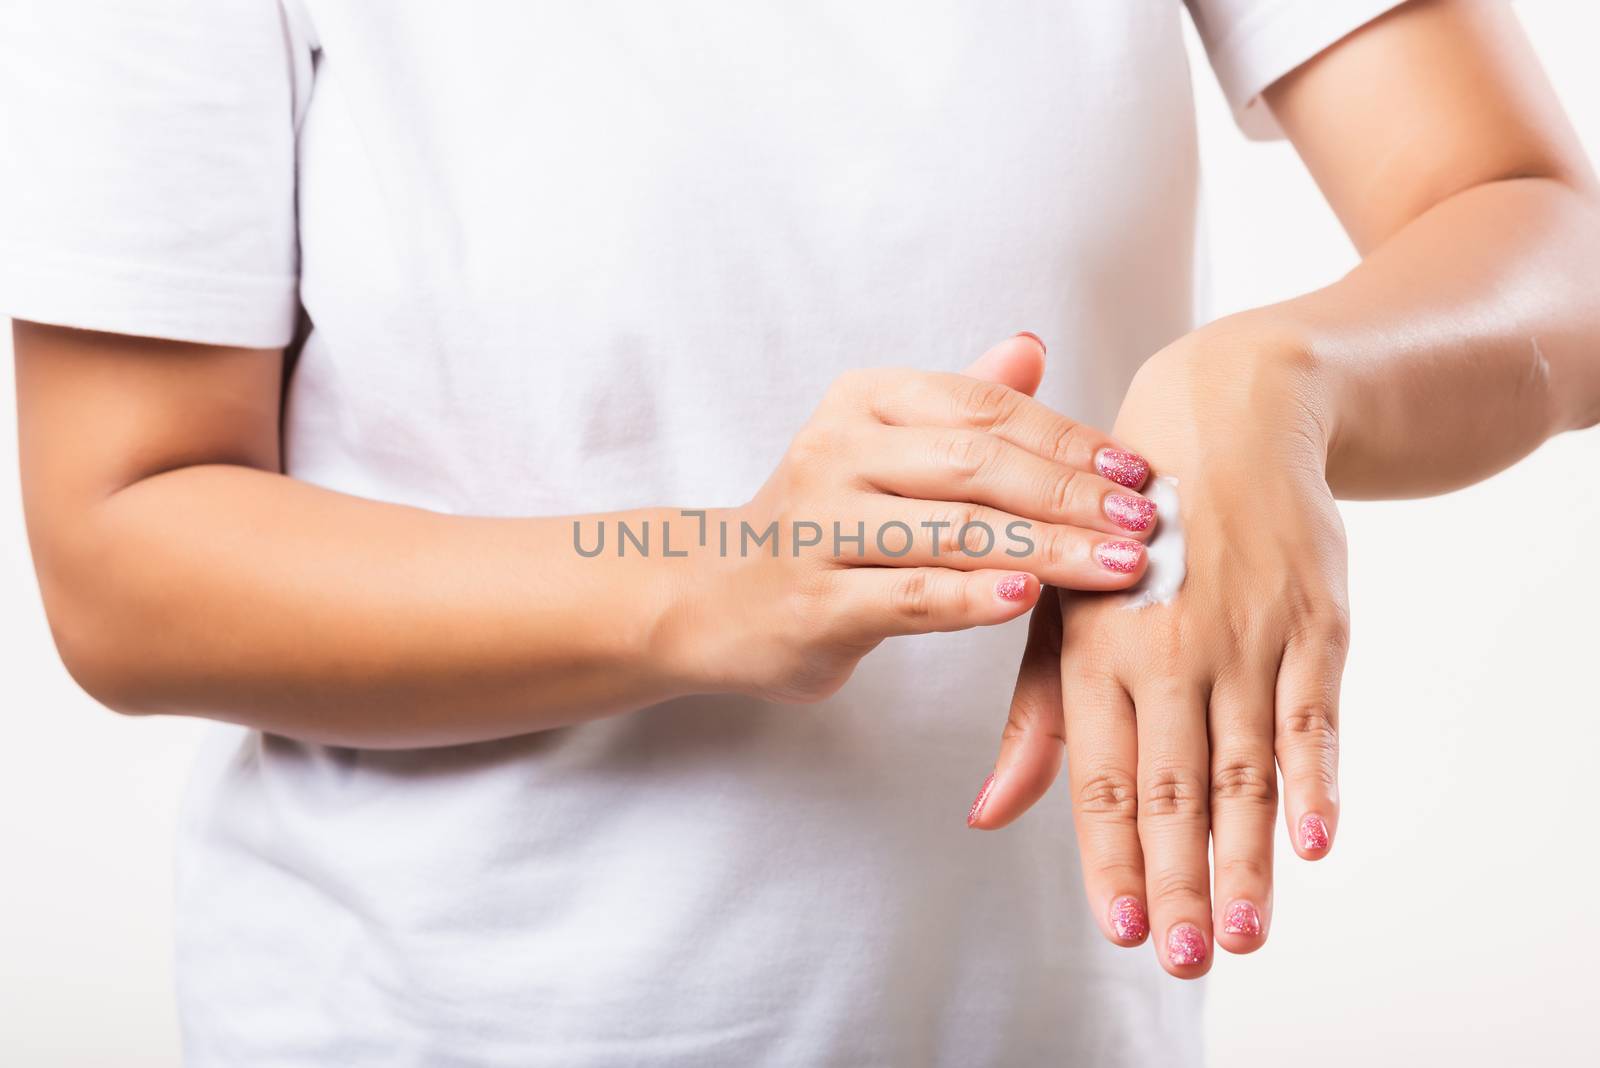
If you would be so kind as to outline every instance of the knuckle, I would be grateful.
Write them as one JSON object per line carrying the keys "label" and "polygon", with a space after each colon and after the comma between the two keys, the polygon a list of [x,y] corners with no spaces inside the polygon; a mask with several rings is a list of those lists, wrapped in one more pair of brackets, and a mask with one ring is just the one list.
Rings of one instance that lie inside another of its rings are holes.
{"label": "knuckle", "polygon": [[1273,769],[1248,758],[1223,756],[1216,761],[1212,773],[1211,793],[1214,803],[1235,802],[1246,802],[1275,808],[1277,801],[1276,775]]}
{"label": "knuckle", "polygon": [[915,622],[927,619],[933,613],[933,589],[928,573],[921,570],[908,570],[898,575],[892,586],[890,594],[892,610],[901,618]]}
{"label": "knuckle", "polygon": [[971,426],[983,429],[991,428],[1006,419],[1015,410],[1018,394],[1003,384],[973,379],[968,379],[958,386],[957,405],[962,418]]}
{"label": "knuckle", "polygon": [[1292,636],[1296,641],[1310,646],[1321,652],[1332,653],[1342,657],[1347,650],[1350,632],[1350,617],[1348,607],[1340,597],[1325,596],[1307,596],[1290,607],[1295,621]]}
{"label": "knuckle", "polygon": [[1321,619],[1315,622],[1313,632],[1313,639],[1323,646],[1325,650],[1342,661],[1349,649],[1350,629],[1348,610],[1340,607],[1326,611]]}
{"label": "knuckle", "polygon": [[1190,768],[1172,766],[1155,769],[1147,778],[1140,792],[1141,811],[1144,815],[1154,817],[1204,818],[1208,813],[1207,795],[1209,786],[1205,776]]}
{"label": "knuckle", "polygon": [[1331,661],[1342,661],[1348,650],[1350,633],[1347,614],[1340,611],[1329,609],[1321,611],[1309,620],[1298,637],[1299,641],[1312,646]]}
{"label": "knuckle", "polygon": [[867,639],[845,627],[843,619],[830,610],[830,597],[815,580],[802,580],[789,594],[774,604],[779,611],[779,625],[772,637],[774,656],[798,665],[814,659],[820,651],[858,647],[864,651],[868,648]]}
{"label": "knuckle", "polygon": [[1035,529],[1034,537],[1036,558],[1048,566],[1062,567],[1070,563],[1073,556],[1073,543],[1061,528],[1053,526],[1041,526]]}
{"label": "knuckle", "polygon": [[951,473],[965,480],[975,479],[990,465],[995,454],[991,441],[986,435],[957,431],[941,435],[937,446],[939,459]]}
{"label": "knuckle", "polygon": [[1010,707],[1007,721],[1002,731],[1002,744],[1013,743],[1026,736],[1043,737],[1065,745],[1064,725],[1061,720],[1058,708],[1050,708],[1038,699],[1024,699],[1019,696]]}
{"label": "knuckle", "polygon": [[873,378],[874,372],[863,368],[853,368],[844,371],[837,376],[830,387],[829,392],[835,399],[852,398],[863,398],[868,395]]}
{"label": "knuckle", "polygon": [[937,531],[937,549],[940,556],[954,556],[963,552],[964,547],[963,534],[970,534],[969,528],[982,525],[982,512],[979,506],[971,504],[954,504],[939,509],[933,518]]}
{"label": "knuckle", "polygon": [[1292,705],[1282,719],[1281,729],[1288,744],[1295,747],[1335,748],[1337,744],[1337,729],[1336,718],[1329,704],[1321,701],[1314,701]]}
{"label": "knuckle", "polygon": [[1079,425],[1067,419],[1056,419],[1044,432],[1042,446],[1046,457],[1060,463],[1065,463],[1070,455],[1074,445],[1081,433]]}
{"label": "knuckle", "polygon": [[1078,471],[1065,470],[1049,474],[1044,496],[1045,502],[1054,515],[1062,515],[1070,513],[1081,483]]}
{"label": "knuckle", "polygon": [[1075,793],[1075,804],[1077,811],[1083,814],[1130,823],[1136,821],[1139,813],[1139,796],[1132,776],[1121,770],[1112,768],[1101,768],[1088,775],[1079,785]]}
{"label": "knuckle", "polygon": [[1338,734],[1335,718],[1328,706],[1318,703],[1293,706],[1281,719],[1279,746],[1281,758],[1286,764],[1285,774],[1287,779],[1301,786],[1312,784],[1331,792],[1337,781]]}
{"label": "knuckle", "polygon": [[1103,885],[1121,888],[1139,888],[1145,886],[1145,874],[1141,865],[1126,860],[1114,859],[1100,859],[1089,852],[1089,847],[1085,846],[1084,864],[1086,868],[1093,872],[1095,879]]}
{"label": "knuckle", "polygon": [[826,426],[813,423],[801,428],[790,442],[789,459],[802,471],[813,470],[831,462],[837,453],[835,432]]}
{"label": "knuckle", "polygon": [[1235,886],[1262,886],[1270,884],[1272,875],[1270,864],[1256,857],[1250,856],[1234,856],[1218,862],[1217,876],[1219,883]]}
{"label": "knuckle", "polygon": [[1328,597],[1324,603],[1323,613],[1324,620],[1329,629],[1347,639],[1350,632],[1351,620],[1350,611],[1347,603],[1343,597]]}
{"label": "knuckle", "polygon": [[1152,900],[1166,902],[1183,902],[1208,899],[1210,889],[1204,873],[1181,869],[1171,869],[1158,872],[1149,877],[1147,889]]}

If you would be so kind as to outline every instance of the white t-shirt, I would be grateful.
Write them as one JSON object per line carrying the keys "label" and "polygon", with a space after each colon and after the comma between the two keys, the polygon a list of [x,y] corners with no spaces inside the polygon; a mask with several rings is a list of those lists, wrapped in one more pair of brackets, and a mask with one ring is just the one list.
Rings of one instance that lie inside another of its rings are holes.
{"label": "white t-shirt", "polygon": [[[758,488],[830,381],[845,368],[892,364],[956,370],[997,339],[1030,328],[1049,342],[1048,404],[1106,426],[1137,363],[1194,324],[1196,162],[1180,0],[782,0],[451,4],[413,0],[5,0],[0,13],[0,314],[102,330],[231,345],[284,346],[304,311],[311,327],[289,389],[285,433],[289,474],[337,490],[455,513],[525,515],[740,503]],[[1012,829],[970,833],[962,818],[994,755],[1024,634],[1018,626],[888,642],[834,699],[808,708],[702,698],[504,742],[404,753],[323,747],[219,727],[187,804],[178,900],[180,999],[188,1061],[203,1066],[1185,1064],[1199,1061],[1198,986],[1169,979],[1150,955],[1105,944],[1084,902],[1064,783]],[[1189,0],[1222,81],[1247,127],[1272,132],[1254,99],[1262,87],[1396,1]]]}

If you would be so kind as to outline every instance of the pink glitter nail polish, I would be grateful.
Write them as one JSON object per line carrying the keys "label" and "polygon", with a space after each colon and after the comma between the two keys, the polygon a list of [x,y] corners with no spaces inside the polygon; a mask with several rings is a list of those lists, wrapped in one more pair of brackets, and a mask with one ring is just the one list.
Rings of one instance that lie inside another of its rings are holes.
{"label": "pink glitter nail polish", "polygon": [[1256,907],[1249,901],[1234,901],[1227,909],[1223,928],[1226,933],[1243,935],[1252,937],[1259,936],[1262,930],[1260,914]]}
{"label": "pink glitter nail polish", "polygon": [[967,821],[969,827],[974,826],[981,815],[995,782],[995,777],[992,772],[984,782],[978,794],[970,808]]}
{"label": "pink glitter nail polish", "polygon": [[1315,814],[1307,814],[1301,820],[1299,826],[1300,843],[1303,850],[1310,852],[1319,852],[1329,848],[1330,840],[1326,824],[1320,816]]}
{"label": "pink glitter nail polish", "polygon": [[1110,922],[1113,932],[1119,940],[1130,943],[1141,943],[1147,935],[1149,928],[1147,916],[1143,905],[1136,897],[1124,896],[1114,900],[1110,907]]}
{"label": "pink glitter nail polish", "polygon": [[1207,949],[1205,937],[1198,928],[1191,924],[1183,923],[1175,926],[1168,932],[1167,947],[1169,959],[1174,965],[1192,965],[1201,963],[1207,957]]}
{"label": "pink glitter nail polish", "polygon": [[1106,569],[1127,575],[1137,570],[1144,550],[1143,546],[1137,542],[1116,540],[1104,542],[1095,547],[1094,554],[1097,562]]}
{"label": "pink glitter nail polish", "polygon": [[1028,576],[1024,574],[1014,574],[1001,579],[997,583],[995,589],[997,596],[1004,600],[1016,602],[1026,599],[1028,592]]}
{"label": "pink glitter nail polish", "polygon": [[1042,338],[1037,334],[1031,331],[1024,330],[1017,333],[1014,337],[1028,337],[1038,344],[1042,352],[1047,352],[1047,348]]}
{"label": "pink glitter nail polish", "polygon": [[1095,458],[1096,470],[1101,476],[1130,488],[1137,488],[1142,485],[1148,475],[1149,465],[1143,458],[1135,454],[1121,450],[1108,448],[1100,451]]}
{"label": "pink glitter nail polish", "polygon": [[1132,531],[1145,531],[1153,524],[1156,514],[1156,506],[1154,502],[1142,497],[1135,497],[1119,494],[1110,494],[1105,498],[1104,509],[1107,516],[1114,522],[1125,529]]}

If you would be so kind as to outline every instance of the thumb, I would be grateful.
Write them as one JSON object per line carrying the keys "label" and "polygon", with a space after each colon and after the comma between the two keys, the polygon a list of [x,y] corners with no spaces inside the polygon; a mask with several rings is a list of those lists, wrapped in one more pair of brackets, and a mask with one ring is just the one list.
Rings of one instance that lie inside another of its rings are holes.
{"label": "thumb", "polygon": [[990,348],[962,373],[970,377],[1003,384],[1026,394],[1033,395],[1043,376],[1046,350],[1043,342],[1037,335],[1024,331]]}

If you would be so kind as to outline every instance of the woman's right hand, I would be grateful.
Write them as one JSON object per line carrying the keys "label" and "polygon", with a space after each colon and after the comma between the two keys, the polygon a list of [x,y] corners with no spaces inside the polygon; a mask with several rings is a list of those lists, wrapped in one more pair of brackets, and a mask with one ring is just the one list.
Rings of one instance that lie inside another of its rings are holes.
{"label": "woman's right hand", "polygon": [[[715,539],[695,551],[695,519],[665,507],[583,516],[491,517],[443,513],[345,494],[280,473],[282,353],[133,338],[24,323],[15,329],[23,487],[40,582],[63,659],[91,694],[120,711],[200,715],[316,743],[377,749],[464,745],[580,723],[696,693],[733,692],[803,700],[836,690],[866,651],[889,634],[974,626],[1018,616],[1035,602],[1038,577],[998,585],[1020,572],[1071,584],[1119,586],[1134,577],[1096,567],[1089,546],[1118,529],[1101,510],[1113,484],[1087,473],[1105,437],[1061,419],[1024,397],[1041,375],[1042,351],[1031,338],[1006,342],[968,371],[971,376],[881,372],[850,375],[830,396],[770,480],[747,506],[703,517],[761,529],[794,521],[872,523],[893,514],[916,530],[930,516],[961,522],[983,507],[1060,525],[1032,527],[1033,555],[988,560],[947,552],[937,560],[856,558],[825,543],[782,553],[720,554]],[[595,519],[644,535],[658,551],[590,553],[576,535]],[[660,538],[670,522],[671,556]]]}
{"label": "woman's right hand", "polygon": [[672,543],[694,547],[660,637],[692,690],[739,692],[782,701],[818,701],[842,687],[861,658],[887,637],[1003,623],[1030,610],[1043,584],[1082,590],[1121,590],[1140,579],[1146,563],[1142,544],[1156,521],[1154,505],[1136,492],[1148,473],[1143,459],[1119,449],[1106,434],[1063,417],[1029,397],[1042,375],[1044,350],[1037,338],[1023,333],[991,349],[963,374],[890,369],[850,372],[838,378],[762,489],[744,506],[673,521]]}

